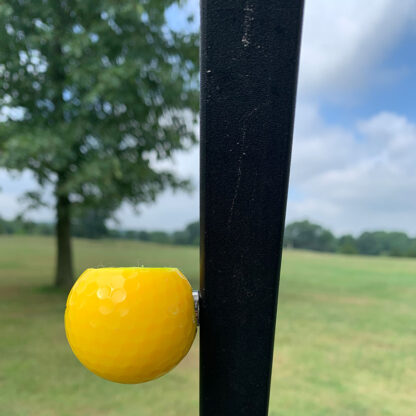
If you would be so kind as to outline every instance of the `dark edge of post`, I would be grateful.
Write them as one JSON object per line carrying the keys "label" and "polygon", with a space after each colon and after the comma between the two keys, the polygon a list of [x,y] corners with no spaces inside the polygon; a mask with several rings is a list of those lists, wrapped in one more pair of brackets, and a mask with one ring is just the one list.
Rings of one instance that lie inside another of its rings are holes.
{"label": "dark edge of post", "polygon": [[266,416],[268,411],[278,291],[293,129],[300,42],[304,0],[201,0],[201,256],[200,347],[200,416]]}

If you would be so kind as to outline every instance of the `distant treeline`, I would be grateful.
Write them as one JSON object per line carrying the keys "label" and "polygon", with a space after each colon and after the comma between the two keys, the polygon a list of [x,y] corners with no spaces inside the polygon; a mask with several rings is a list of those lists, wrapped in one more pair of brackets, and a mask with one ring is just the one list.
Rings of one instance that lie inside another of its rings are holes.
{"label": "distant treeline", "polygon": [[284,244],[285,248],[295,248],[327,252],[335,252],[347,254],[381,255],[403,257],[416,257],[416,238],[409,237],[406,233],[400,232],[392,232],[380,231],[364,232],[357,237],[348,234],[340,237],[335,237],[331,231],[308,221],[299,221],[287,225],[285,229]]}
{"label": "distant treeline", "polygon": [[[411,238],[405,233],[380,231],[364,232],[357,237],[350,235],[344,235],[338,238],[329,230],[317,224],[306,221],[298,221],[287,225],[285,229],[284,242],[284,247],[289,248],[302,249],[325,252],[336,252],[346,254],[380,255],[402,257],[416,257],[416,238]],[[118,230],[106,228],[104,217],[91,213],[75,220],[72,225],[72,233],[75,237],[90,238],[117,238],[144,241],[167,244],[192,245],[199,245],[200,240],[199,231],[199,221],[191,223],[182,230],[173,232],[157,231]],[[23,234],[54,235],[54,225],[50,223],[38,223],[26,220],[19,216],[15,220],[8,221],[0,218],[0,234]]]}
{"label": "distant treeline", "polygon": [[25,235],[29,234],[42,235],[50,235],[54,234],[54,225],[50,223],[38,223],[31,221],[23,219],[21,216],[17,216],[14,220],[7,220],[0,218],[0,234],[12,234]]}
{"label": "distant treeline", "polygon": [[129,230],[125,231],[113,230],[109,230],[108,236],[114,238],[120,238],[129,239],[167,244],[190,245],[199,245],[200,239],[199,222],[194,222],[187,225],[184,229],[170,233],[163,231],[139,231]]}
{"label": "distant treeline", "polygon": [[[96,215],[91,212],[82,217],[73,219],[71,231],[73,236],[77,237],[94,239],[103,238],[117,238],[153,242],[167,244],[190,245],[199,245],[199,222],[194,222],[187,225],[183,230],[179,230],[171,233],[163,231],[125,230],[121,230],[109,229],[105,224],[105,218],[101,215]],[[54,235],[54,224],[50,223],[40,223],[27,220],[20,216],[12,220],[5,220],[0,217],[0,234],[37,235]]]}

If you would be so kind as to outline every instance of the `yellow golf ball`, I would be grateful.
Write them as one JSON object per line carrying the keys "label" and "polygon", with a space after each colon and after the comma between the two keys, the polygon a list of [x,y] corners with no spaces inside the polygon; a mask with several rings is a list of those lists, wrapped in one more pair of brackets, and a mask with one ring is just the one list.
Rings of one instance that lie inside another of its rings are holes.
{"label": "yellow golf ball", "polygon": [[177,268],[151,268],[133,267],[131,268],[110,268],[88,269],[78,278],[68,297],[65,315],[65,328],[68,341],[75,355],[84,366],[97,375],[114,382],[134,384],[149,381],[165,374],[178,364],[190,349],[196,333],[196,318],[191,286],[183,274]]}

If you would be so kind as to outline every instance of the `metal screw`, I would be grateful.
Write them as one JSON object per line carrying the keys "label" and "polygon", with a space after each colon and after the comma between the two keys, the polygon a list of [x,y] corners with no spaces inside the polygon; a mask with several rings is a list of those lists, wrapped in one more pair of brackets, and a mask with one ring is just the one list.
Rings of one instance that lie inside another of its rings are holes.
{"label": "metal screw", "polygon": [[199,326],[199,301],[200,295],[198,290],[193,290],[192,293],[194,301],[195,312],[196,316],[197,325]]}

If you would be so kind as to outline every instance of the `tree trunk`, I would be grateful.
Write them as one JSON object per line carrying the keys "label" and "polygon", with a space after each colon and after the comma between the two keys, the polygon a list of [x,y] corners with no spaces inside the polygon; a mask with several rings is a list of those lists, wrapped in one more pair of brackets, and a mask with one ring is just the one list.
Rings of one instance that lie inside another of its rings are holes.
{"label": "tree trunk", "polygon": [[67,289],[70,289],[73,283],[72,247],[71,246],[71,217],[70,208],[71,208],[69,199],[67,195],[58,195],[57,198],[56,212],[57,216],[56,229],[57,253],[55,282],[55,286]]}

